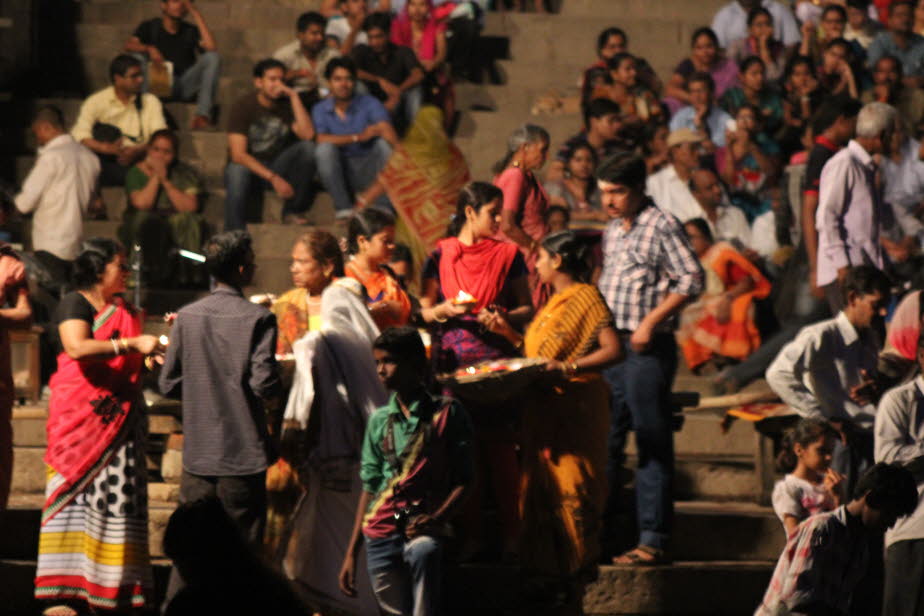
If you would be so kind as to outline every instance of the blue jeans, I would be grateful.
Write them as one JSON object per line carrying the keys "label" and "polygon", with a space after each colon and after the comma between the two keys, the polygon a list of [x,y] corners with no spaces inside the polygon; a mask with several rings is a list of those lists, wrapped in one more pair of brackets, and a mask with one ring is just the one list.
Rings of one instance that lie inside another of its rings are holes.
{"label": "blue jeans", "polygon": [[[195,64],[190,67],[179,77],[175,77],[173,85],[172,98],[177,100],[189,102],[195,99],[196,105],[196,115],[207,117],[211,117],[211,112],[216,96],[220,70],[221,59],[218,53],[214,51],[207,51],[200,54]],[[146,54],[131,54],[142,62],[142,71],[145,77],[143,91],[147,92],[147,69],[149,60]]]}
{"label": "blue jeans", "polygon": [[423,99],[423,88],[419,85],[404,91],[401,95],[400,103],[395,113],[403,116],[405,130],[411,126],[419,111],[422,105]]}
{"label": "blue jeans", "polygon": [[[327,143],[318,144],[316,150],[318,172],[325,189],[331,196],[338,213],[352,210],[354,202],[353,195],[371,185],[392,154],[392,148],[384,139],[376,138],[371,148],[363,155],[345,156],[340,147]],[[384,193],[374,203],[377,207],[390,211],[392,207]]]}
{"label": "blue jeans", "polygon": [[607,471],[611,494],[618,494],[622,466],[625,459],[624,450],[629,429],[635,432],[638,455],[638,466],[636,474],[636,510],[640,533],[639,544],[665,550],[670,535],[673,519],[673,499],[674,455],[671,390],[677,366],[677,346],[673,334],[661,333],[653,336],[650,348],[643,353],[633,352],[628,341],[628,334],[622,336],[626,356],[624,361],[606,370],[604,375],[611,388],[611,425],[608,444],[609,452]]}
{"label": "blue jeans", "polygon": [[[283,150],[271,163],[265,164],[290,184],[295,192],[294,197],[285,201],[282,214],[301,213],[308,209],[311,203],[311,183],[315,173],[315,145],[313,141],[300,140]],[[271,185],[241,164],[229,162],[225,170],[226,201],[225,206],[225,230],[245,229],[246,224],[247,205],[256,187],[265,190]]]}
{"label": "blue jeans", "polygon": [[367,565],[373,590],[380,608],[384,614],[407,616],[431,616],[440,613],[441,562],[442,548],[441,539],[429,536],[420,536],[409,540],[400,534],[380,539],[366,539]]}

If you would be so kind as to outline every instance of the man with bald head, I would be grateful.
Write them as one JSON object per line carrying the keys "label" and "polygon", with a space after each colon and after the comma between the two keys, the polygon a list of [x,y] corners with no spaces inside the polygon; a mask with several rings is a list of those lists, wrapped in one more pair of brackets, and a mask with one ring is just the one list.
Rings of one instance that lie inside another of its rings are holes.
{"label": "man with bald head", "polygon": [[716,241],[728,241],[740,249],[749,249],[751,244],[751,231],[744,213],[738,208],[726,202],[723,187],[715,172],[707,168],[698,168],[692,172],[689,182],[689,189],[696,201],[702,209],[704,216]]}

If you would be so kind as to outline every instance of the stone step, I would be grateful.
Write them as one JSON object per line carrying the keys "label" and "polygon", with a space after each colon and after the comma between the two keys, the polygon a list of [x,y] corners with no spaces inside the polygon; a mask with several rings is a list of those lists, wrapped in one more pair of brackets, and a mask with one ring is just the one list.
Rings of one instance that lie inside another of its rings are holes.
{"label": "stone step", "polygon": [[[674,495],[677,500],[756,501],[760,493],[760,488],[752,456],[729,456],[720,458],[715,456],[693,456],[682,455],[677,457],[675,464]],[[630,468],[635,468],[636,460],[630,455]]]}
{"label": "stone step", "polygon": [[[718,413],[689,413],[685,415],[683,428],[674,434],[674,447],[678,455],[711,456],[725,457],[732,456],[744,458],[755,455],[757,436],[752,423],[738,420],[731,422],[726,432],[722,427],[723,414]],[[635,434],[631,432],[626,450],[628,454],[636,454]],[[675,386],[674,391],[680,391]]]}

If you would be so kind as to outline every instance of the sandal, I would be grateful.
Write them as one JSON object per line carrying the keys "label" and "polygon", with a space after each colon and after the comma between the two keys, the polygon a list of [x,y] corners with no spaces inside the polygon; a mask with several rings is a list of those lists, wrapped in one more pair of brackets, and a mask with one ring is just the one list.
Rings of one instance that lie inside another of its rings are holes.
{"label": "sandal", "polygon": [[640,566],[655,566],[669,564],[672,562],[670,558],[664,550],[645,545],[640,545],[635,548],[626,552],[618,557],[613,558],[613,564],[619,565]]}

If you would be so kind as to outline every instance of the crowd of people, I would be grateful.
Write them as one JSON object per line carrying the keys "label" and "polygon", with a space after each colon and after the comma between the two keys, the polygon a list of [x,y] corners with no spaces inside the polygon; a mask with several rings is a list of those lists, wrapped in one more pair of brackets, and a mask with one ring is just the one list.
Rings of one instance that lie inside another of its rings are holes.
{"label": "crowd of people", "polygon": [[[195,172],[178,160],[178,138],[167,129],[160,97],[197,101],[193,130],[210,125],[221,58],[205,20],[189,0],[163,0],[161,18],[142,23],[109,68],[112,86],[87,98],[69,135],[56,108],[38,109],[32,128],[43,150],[15,205],[33,216],[33,261],[71,274],[73,289],[56,306],[57,369],[50,383],[48,477],[36,588],[52,616],[70,616],[83,605],[116,609],[150,605],[141,385],[143,357],[158,363],[161,393],[183,400],[184,468],[174,537],[194,537],[183,527],[218,511],[270,565],[246,562],[280,611],[298,611],[302,599],[321,613],[439,614],[444,560],[514,562],[540,583],[527,594],[562,613],[579,613],[581,590],[601,561],[629,567],[670,564],[674,509],[673,382],[680,360],[725,395],[760,377],[801,419],[783,435],[773,504],[788,540],[757,614],[921,614],[924,602],[915,589],[924,570],[924,509],[920,506],[924,345],[921,299],[924,231],[924,89],[924,2],[732,0],[690,38],[690,54],[667,76],[630,52],[628,34],[616,26],[599,33],[596,59],[579,78],[583,127],[560,145],[535,123],[513,128],[489,181],[474,181],[452,140],[452,78],[467,75],[481,7],[471,2],[333,0],[297,19],[297,39],[253,67],[253,89],[230,106],[224,232],[207,238],[197,203],[205,188]],[[283,198],[286,224],[302,224],[318,185],[329,193],[348,233],[343,244],[325,231],[308,231],[292,246],[292,289],[265,307],[243,298],[258,263],[245,228],[255,189],[271,189]],[[201,270],[180,271],[166,258],[172,246],[203,254],[213,291],[179,311],[167,341],[143,334],[138,314],[125,300],[126,246],[141,241],[145,275],[174,284],[201,284]],[[491,398],[434,378],[472,366],[521,356],[544,367],[514,398]],[[208,562],[177,540],[167,613],[199,612],[215,596]],[[119,238],[82,242],[80,220],[93,200],[97,181],[125,186],[129,207]],[[9,267],[3,322],[27,321],[29,305],[16,255],[3,253]],[[633,504],[625,499],[625,446],[632,430],[637,451]],[[618,527],[629,513],[638,535],[622,546]],[[300,600],[277,577],[297,581]]]}

